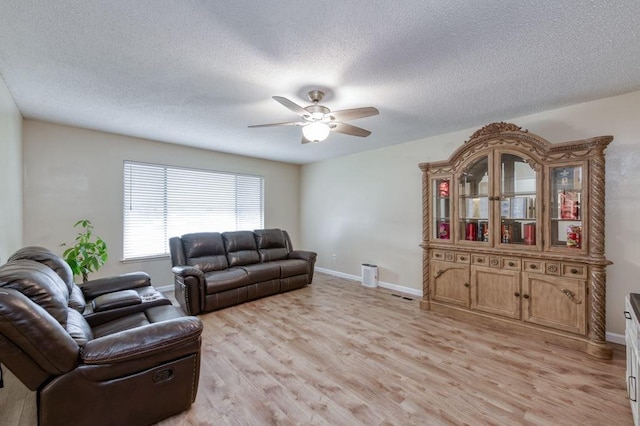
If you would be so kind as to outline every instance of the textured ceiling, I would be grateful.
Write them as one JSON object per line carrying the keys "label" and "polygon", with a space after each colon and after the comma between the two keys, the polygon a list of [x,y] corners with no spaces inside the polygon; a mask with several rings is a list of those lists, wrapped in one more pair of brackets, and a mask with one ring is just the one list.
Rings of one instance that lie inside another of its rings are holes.
{"label": "textured ceiling", "polygon": [[[489,0],[317,1],[313,2],[240,0],[233,1],[85,0],[3,0],[0,4],[0,73],[24,117],[214,150],[295,163],[306,163],[399,143],[640,89],[640,2],[636,0],[550,0],[528,1]],[[295,120],[297,116],[270,98],[276,94],[307,106],[306,91],[318,88],[328,92],[323,104],[334,110],[366,106],[378,107],[380,115],[350,122],[373,132],[367,139],[333,133],[324,143],[301,145],[299,127],[275,127],[248,129],[247,125]]]}

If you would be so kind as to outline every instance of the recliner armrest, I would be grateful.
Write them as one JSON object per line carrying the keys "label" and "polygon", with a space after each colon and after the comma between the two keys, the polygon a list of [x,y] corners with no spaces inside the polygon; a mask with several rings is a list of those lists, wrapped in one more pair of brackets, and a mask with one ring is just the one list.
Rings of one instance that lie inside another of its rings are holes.
{"label": "recliner armrest", "polygon": [[82,284],[78,284],[84,294],[85,298],[92,299],[106,293],[111,293],[117,291],[149,286],[151,286],[151,282],[149,274],[142,272],[134,272],[110,277],[92,280]]}
{"label": "recliner armrest", "polygon": [[292,259],[301,259],[307,261],[308,261],[317,257],[317,253],[309,251],[299,250],[294,250],[289,253],[289,258]]}
{"label": "recliner armrest", "polygon": [[289,259],[301,259],[307,262],[308,268],[308,284],[311,284],[313,279],[315,264],[317,256],[317,253],[315,252],[300,250],[294,250],[289,253]]}
{"label": "recliner armrest", "polygon": [[110,364],[138,359],[150,356],[190,342],[200,337],[203,329],[202,322],[196,317],[188,316],[150,324],[119,332],[92,340],[82,347],[80,353],[82,361],[88,365]]}
{"label": "recliner armrest", "polygon": [[203,272],[199,269],[192,266],[172,266],[172,272],[176,275],[183,277],[191,276],[195,276],[200,279],[204,279],[205,277]]}

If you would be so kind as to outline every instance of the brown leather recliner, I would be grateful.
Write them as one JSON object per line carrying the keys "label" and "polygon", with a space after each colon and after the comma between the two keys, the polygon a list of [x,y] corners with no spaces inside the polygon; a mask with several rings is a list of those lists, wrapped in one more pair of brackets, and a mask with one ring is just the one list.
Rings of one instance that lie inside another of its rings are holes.
{"label": "brown leather recliner", "polygon": [[139,425],[150,424],[188,409],[195,399],[199,378],[202,323],[198,318],[184,315],[176,307],[169,305],[150,306],[133,314],[120,311],[121,316],[92,326],[75,305],[69,303],[69,288],[56,272],[42,263],[27,259],[13,259],[0,268],[0,362],[30,389],[37,392],[38,422],[42,425],[112,425],[116,424]]}
{"label": "brown leather recliner", "polygon": [[8,262],[27,259],[36,261],[47,266],[57,273],[68,288],[69,296],[69,305],[82,314],[92,327],[132,313],[141,312],[153,306],[171,305],[171,301],[151,285],[150,276],[144,272],[135,272],[93,280],[78,285],[73,280],[73,274],[69,266],[63,258],[46,248],[35,246],[29,246],[18,250],[9,258]]}

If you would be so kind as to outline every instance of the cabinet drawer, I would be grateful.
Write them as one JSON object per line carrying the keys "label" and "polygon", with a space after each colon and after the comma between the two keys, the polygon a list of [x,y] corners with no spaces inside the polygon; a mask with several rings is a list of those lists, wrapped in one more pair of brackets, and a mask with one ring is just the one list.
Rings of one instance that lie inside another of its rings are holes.
{"label": "cabinet drawer", "polygon": [[443,250],[434,250],[432,251],[432,255],[431,257],[436,260],[440,260],[445,261],[452,262],[456,261],[456,253],[451,251]]}
{"label": "cabinet drawer", "polygon": [[535,260],[524,260],[523,263],[523,270],[529,272],[540,273],[544,273],[544,262]]}
{"label": "cabinet drawer", "polygon": [[587,274],[587,268],[585,265],[567,264],[562,264],[561,268],[563,276],[579,278],[586,278]]}
{"label": "cabinet drawer", "polygon": [[433,250],[432,252],[432,256],[430,256],[434,259],[440,260],[444,260],[445,258],[445,251],[439,250]]}
{"label": "cabinet drawer", "polygon": [[514,270],[520,270],[521,268],[521,260],[517,258],[508,258],[504,257],[506,258],[502,258],[502,267],[503,269]]}
{"label": "cabinet drawer", "polygon": [[488,257],[485,255],[479,255],[475,254],[471,256],[471,263],[475,265],[486,266],[488,266]]}
{"label": "cabinet drawer", "polygon": [[560,275],[561,273],[561,267],[560,263],[556,262],[547,262],[545,266],[545,273],[549,275]]}
{"label": "cabinet drawer", "polygon": [[465,253],[456,253],[455,255],[455,259],[456,263],[460,263],[469,264],[471,256],[469,254]]}

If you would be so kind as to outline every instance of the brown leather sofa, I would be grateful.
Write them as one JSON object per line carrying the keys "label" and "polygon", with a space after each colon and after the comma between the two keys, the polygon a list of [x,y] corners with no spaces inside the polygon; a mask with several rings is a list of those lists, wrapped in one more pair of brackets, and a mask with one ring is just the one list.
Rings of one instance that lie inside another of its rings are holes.
{"label": "brown leather sofa", "polygon": [[[80,303],[78,290],[58,274],[60,266],[63,275],[68,272],[60,265],[47,266],[44,252],[39,248],[21,250],[0,268],[0,362],[30,389],[37,392],[38,423],[42,425],[111,425],[115,424],[142,425],[150,424],[188,409],[195,399],[199,378],[202,323],[198,318],[184,315],[178,308],[169,304],[135,303],[137,311],[127,310],[115,305],[109,315],[82,315],[87,303]],[[107,296],[107,279],[98,282],[94,290]],[[39,254],[42,262],[26,258],[29,252]],[[115,276],[112,280],[122,286],[119,291],[130,291]],[[107,306],[97,313],[110,311]]]}
{"label": "brown leather sofa", "polygon": [[263,230],[226,232],[222,233],[212,232],[193,233],[171,238],[169,243],[175,283],[175,297],[186,312],[193,315],[211,311],[267,296],[303,287],[312,282],[317,254],[309,251],[293,250],[288,232],[278,229],[261,229]]}

